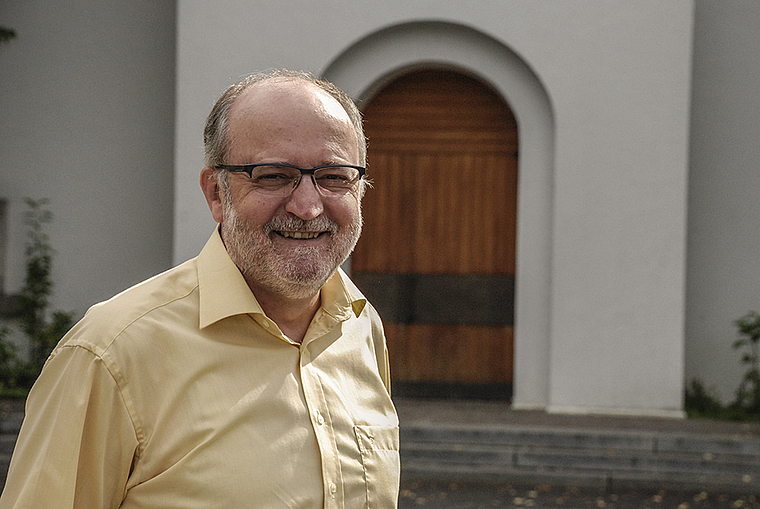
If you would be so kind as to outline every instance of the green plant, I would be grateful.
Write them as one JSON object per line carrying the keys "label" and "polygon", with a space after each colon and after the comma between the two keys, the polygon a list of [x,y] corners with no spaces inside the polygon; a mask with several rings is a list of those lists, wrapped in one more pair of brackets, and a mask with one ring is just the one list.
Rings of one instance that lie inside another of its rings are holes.
{"label": "green plant", "polygon": [[0,328],[0,389],[4,389],[10,386],[14,386],[15,382],[18,359],[17,354],[17,349],[15,345],[7,340],[10,330],[4,326]]}
{"label": "green plant", "polygon": [[742,359],[742,363],[748,366],[747,370],[737,391],[734,406],[745,410],[750,413],[760,414],[760,317],[757,312],[752,311],[734,322],[741,337],[732,344],[735,349],[745,349]]}
{"label": "green plant", "polygon": [[734,321],[739,337],[732,344],[733,349],[744,349],[741,359],[742,364],[746,365],[747,369],[736,392],[735,399],[730,405],[724,405],[706,389],[699,380],[693,380],[685,392],[685,409],[689,417],[741,421],[760,421],[760,314],[754,311],[750,311],[745,315]]}
{"label": "green plant", "polygon": [[694,378],[685,391],[685,404],[684,406],[687,416],[694,419],[706,419],[732,421],[755,421],[760,420],[760,414],[753,414],[749,413],[744,409],[736,407],[734,404],[724,405],[714,393],[706,388],[701,381]]}
{"label": "green plant", "polygon": [[16,37],[16,32],[12,29],[0,26],[0,44],[4,43]]}
{"label": "green plant", "polygon": [[37,377],[50,352],[73,323],[73,314],[61,311],[49,312],[49,298],[53,291],[52,270],[54,251],[44,230],[45,225],[52,221],[53,215],[46,207],[48,200],[35,200],[26,198],[27,210],[25,218],[27,229],[26,263],[25,280],[18,299],[18,319],[21,330],[29,341],[30,353],[28,360],[19,359],[15,346],[7,340],[8,328],[0,328],[0,389],[29,388]]}
{"label": "green plant", "polygon": [[724,408],[720,401],[705,387],[701,381],[697,379],[693,379],[685,392],[685,409],[689,417],[697,418],[702,417],[719,418],[724,412]]}

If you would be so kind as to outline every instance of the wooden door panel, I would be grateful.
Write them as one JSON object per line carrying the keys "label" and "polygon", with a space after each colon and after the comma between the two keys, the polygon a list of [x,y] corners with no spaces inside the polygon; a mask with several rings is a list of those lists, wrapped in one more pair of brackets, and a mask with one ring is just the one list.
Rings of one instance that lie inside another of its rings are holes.
{"label": "wooden door panel", "polygon": [[386,272],[515,274],[516,199],[517,171],[505,171],[504,157],[493,154],[397,154],[376,151],[372,155],[372,168],[379,169],[371,174],[374,185],[364,198],[363,209],[372,213],[366,216],[363,238],[370,238],[380,246],[393,246],[393,249],[366,249],[366,241],[359,244],[351,262],[357,271]]}
{"label": "wooden door panel", "polygon": [[379,310],[384,319],[394,382],[510,385],[512,378],[513,320],[517,195],[517,123],[507,104],[488,87],[467,76],[449,71],[423,71],[410,73],[387,86],[370,101],[364,112],[368,146],[368,175],[374,184],[362,201],[365,220],[363,233],[352,257],[352,273],[357,284]]}
{"label": "wooden door panel", "polygon": [[511,226],[515,216],[514,186],[504,168],[504,158],[475,154],[446,154],[426,155],[418,156],[419,167],[431,168],[433,176],[418,176],[418,190],[414,221],[416,251],[415,271],[425,273],[445,273],[514,274],[514,230]]}
{"label": "wooden door panel", "polygon": [[513,372],[513,328],[508,326],[504,327],[415,324],[405,326],[393,323],[386,323],[385,328],[387,341],[395,347],[389,350],[394,379],[417,382],[507,383],[511,383]]}

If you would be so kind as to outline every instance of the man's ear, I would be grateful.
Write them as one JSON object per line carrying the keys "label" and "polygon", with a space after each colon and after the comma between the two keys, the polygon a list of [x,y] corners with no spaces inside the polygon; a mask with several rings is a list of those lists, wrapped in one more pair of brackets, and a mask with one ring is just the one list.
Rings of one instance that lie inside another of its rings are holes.
{"label": "man's ear", "polygon": [[218,223],[222,223],[223,213],[223,199],[221,195],[221,191],[216,173],[211,167],[204,167],[200,174],[200,185],[212,214],[214,220]]}

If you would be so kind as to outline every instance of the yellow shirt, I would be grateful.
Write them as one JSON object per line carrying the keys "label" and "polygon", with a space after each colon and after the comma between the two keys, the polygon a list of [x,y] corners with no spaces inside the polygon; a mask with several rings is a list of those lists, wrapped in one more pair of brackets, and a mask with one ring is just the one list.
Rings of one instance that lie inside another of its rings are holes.
{"label": "yellow shirt", "polygon": [[398,421],[389,393],[388,359],[379,315],[340,270],[322,289],[322,303],[301,345],[289,341],[263,312],[215,232],[198,257],[91,308],[55,349],[28,398],[27,411],[0,504],[0,508],[138,508],[142,509],[279,508],[396,508],[399,482]]}

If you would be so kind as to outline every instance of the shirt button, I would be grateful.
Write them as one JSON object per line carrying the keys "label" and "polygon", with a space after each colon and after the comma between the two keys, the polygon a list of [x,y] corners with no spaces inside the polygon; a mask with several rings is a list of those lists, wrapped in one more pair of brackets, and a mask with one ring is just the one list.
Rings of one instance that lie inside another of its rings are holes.
{"label": "shirt button", "polygon": [[331,482],[329,486],[330,491],[333,495],[334,494],[337,492],[337,487],[335,483]]}
{"label": "shirt button", "polygon": [[316,420],[317,422],[320,426],[324,424],[325,420],[322,414],[318,411],[316,413]]}
{"label": "shirt button", "polygon": [[265,328],[269,328],[270,326],[270,324],[268,320],[263,320],[263,322],[262,323]]}

